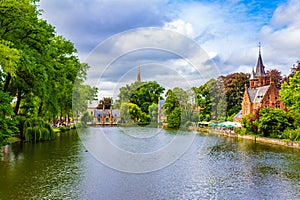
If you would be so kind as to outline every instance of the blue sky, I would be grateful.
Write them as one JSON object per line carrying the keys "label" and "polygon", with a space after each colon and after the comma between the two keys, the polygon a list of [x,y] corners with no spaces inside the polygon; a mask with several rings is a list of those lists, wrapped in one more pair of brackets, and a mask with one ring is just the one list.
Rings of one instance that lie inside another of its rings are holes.
{"label": "blue sky", "polygon": [[[207,76],[217,77],[218,75],[236,72],[243,72],[248,73],[256,63],[258,51],[258,42],[262,42],[262,54],[266,69],[278,69],[284,74],[288,74],[292,65],[299,59],[300,47],[300,0],[276,0],[272,1],[260,0],[222,0],[210,1],[206,0],[192,1],[178,1],[156,0],[149,1],[127,0],[86,0],[82,1],[74,0],[41,0],[40,8],[44,10],[42,17],[56,27],[57,33],[72,41],[78,51],[78,55],[82,62],[88,62],[94,71],[89,74],[89,81],[98,84],[101,96],[112,96],[112,92],[135,79],[137,67],[141,65],[142,79],[149,80],[166,81],[163,85],[169,88],[176,86],[188,87],[185,81],[178,83],[181,78],[191,80],[190,84],[197,87],[207,79],[198,79],[198,73],[193,73],[195,69],[188,64],[180,55],[176,55],[169,52],[145,50],[136,51],[129,53],[123,52],[121,58],[112,60],[109,66],[104,69],[101,58],[108,58],[114,54],[122,41],[121,47],[126,48],[134,43],[149,44],[138,34],[145,34],[140,31],[134,31],[134,29],[152,27],[175,31],[181,33],[191,41],[185,41],[185,45],[177,39],[166,42],[165,49],[172,48],[185,49],[188,42],[195,41],[206,53],[208,58],[215,62],[215,68]],[[152,42],[156,44],[157,41],[168,40],[167,36],[152,38]],[[173,76],[167,71],[174,71]],[[104,51],[105,55],[97,54]]]}

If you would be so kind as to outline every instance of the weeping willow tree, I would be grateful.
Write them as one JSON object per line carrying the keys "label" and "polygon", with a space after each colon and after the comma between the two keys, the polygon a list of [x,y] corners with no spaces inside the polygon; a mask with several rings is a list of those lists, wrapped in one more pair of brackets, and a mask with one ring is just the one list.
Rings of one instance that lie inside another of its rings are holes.
{"label": "weeping willow tree", "polygon": [[19,134],[20,138],[26,139],[24,140],[26,141],[31,141],[35,142],[52,140],[55,139],[55,134],[50,124],[39,118],[20,118],[19,120],[19,124],[18,124],[20,132]]}

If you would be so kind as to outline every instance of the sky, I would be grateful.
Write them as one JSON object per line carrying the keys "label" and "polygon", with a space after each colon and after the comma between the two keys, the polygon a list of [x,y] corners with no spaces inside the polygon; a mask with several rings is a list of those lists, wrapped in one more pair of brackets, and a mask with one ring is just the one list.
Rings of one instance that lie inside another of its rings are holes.
{"label": "sky", "polygon": [[99,88],[99,98],[106,96],[116,96],[119,88],[136,80],[138,66],[141,70],[141,77],[143,81],[156,81],[166,88],[180,87],[186,89],[199,86],[211,78],[216,78],[221,75],[237,72],[249,73],[256,64],[258,55],[258,43],[261,42],[262,56],[266,70],[271,69],[278,69],[284,75],[288,75],[292,66],[300,59],[300,0],[275,0],[271,1],[259,0],[217,0],[213,1],[205,0],[191,1],[143,0],[41,0],[39,8],[43,10],[42,17],[55,27],[58,35],[62,35],[67,39],[73,42],[81,62],[87,62],[91,67],[88,73],[87,83]]}

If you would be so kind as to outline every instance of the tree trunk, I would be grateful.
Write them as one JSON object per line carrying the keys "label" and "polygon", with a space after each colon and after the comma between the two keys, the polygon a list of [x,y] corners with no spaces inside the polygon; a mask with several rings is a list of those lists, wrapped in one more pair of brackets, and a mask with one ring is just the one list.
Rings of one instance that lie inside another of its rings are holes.
{"label": "tree trunk", "polygon": [[11,78],[11,74],[9,73],[8,73],[6,78],[4,88],[4,92],[7,92]]}
{"label": "tree trunk", "polygon": [[62,112],[63,112],[61,108],[60,115],[60,121],[62,124]]}
{"label": "tree trunk", "polygon": [[21,101],[21,95],[19,92],[16,105],[14,111],[15,115],[18,115]]}
{"label": "tree trunk", "polygon": [[41,116],[42,115],[43,101],[41,101],[39,107],[38,112],[38,116]]}

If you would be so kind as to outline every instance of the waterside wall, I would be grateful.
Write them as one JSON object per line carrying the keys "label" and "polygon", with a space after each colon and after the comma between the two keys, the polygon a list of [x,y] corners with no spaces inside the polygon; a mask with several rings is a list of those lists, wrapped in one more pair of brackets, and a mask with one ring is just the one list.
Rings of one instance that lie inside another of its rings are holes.
{"label": "waterside wall", "polygon": [[273,138],[269,138],[258,136],[250,135],[238,134],[228,131],[228,132],[220,130],[212,129],[208,129],[208,133],[220,135],[229,137],[233,137],[245,139],[254,140],[255,142],[272,144],[295,148],[300,149],[300,142],[290,141],[288,141],[280,139]]}

